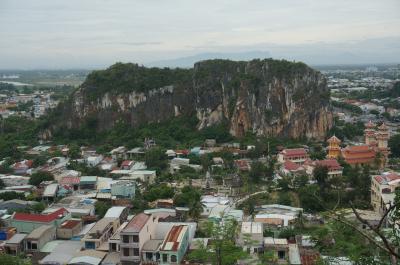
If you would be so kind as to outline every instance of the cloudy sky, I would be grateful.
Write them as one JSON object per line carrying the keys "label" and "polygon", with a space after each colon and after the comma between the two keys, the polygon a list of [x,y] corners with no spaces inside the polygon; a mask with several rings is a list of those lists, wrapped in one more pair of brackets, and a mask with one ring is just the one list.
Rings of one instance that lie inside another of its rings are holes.
{"label": "cloudy sky", "polygon": [[148,64],[163,62],[173,59],[211,53],[251,53],[255,51],[273,57],[304,61],[311,64],[348,63],[400,63],[400,0],[215,0],[38,0],[0,0],[0,69],[19,68],[25,69],[38,68],[51,68],[104,67],[117,61],[130,61]]}

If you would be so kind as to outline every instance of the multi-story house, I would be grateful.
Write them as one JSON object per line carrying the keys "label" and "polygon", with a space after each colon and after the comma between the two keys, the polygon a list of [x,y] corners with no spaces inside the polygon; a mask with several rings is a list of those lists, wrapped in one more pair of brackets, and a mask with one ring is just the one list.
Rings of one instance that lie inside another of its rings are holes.
{"label": "multi-story house", "polygon": [[120,224],[119,218],[103,218],[96,223],[82,239],[83,240],[85,249],[96,249],[100,248],[103,244],[108,244],[109,239],[114,233],[118,228]]}
{"label": "multi-story house", "polygon": [[400,174],[393,172],[385,172],[384,174],[372,176],[371,187],[371,203],[375,211],[381,214],[385,212],[389,205],[389,203],[394,203],[395,193],[396,189],[400,189]]}
{"label": "multi-story house", "polygon": [[122,265],[135,265],[141,263],[141,255],[142,249],[145,243],[149,240],[154,239],[155,231],[158,221],[156,217],[142,213],[140,213],[133,218],[120,233],[120,259]]}
{"label": "multi-story house", "polygon": [[189,234],[187,225],[176,225],[171,228],[160,247],[159,251],[160,257],[159,264],[165,265],[180,264],[184,256],[189,245]]}

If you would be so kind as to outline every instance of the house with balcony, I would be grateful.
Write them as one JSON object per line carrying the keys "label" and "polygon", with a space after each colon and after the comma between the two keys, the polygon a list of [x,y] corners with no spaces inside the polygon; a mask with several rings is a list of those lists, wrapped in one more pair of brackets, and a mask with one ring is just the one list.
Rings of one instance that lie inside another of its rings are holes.
{"label": "house with balcony", "polygon": [[372,176],[371,185],[371,204],[376,212],[380,214],[384,214],[390,203],[393,203],[396,195],[396,190],[400,188],[400,174],[396,172],[385,172],[380,175],[376,175]]}
{"label": "house with balcony", "polygon": [[156,217],[142,213],[140,213],[133,218],[125,227],[120,233],[120,256],[121,264],[124,265],[141,264],[141,254],[144,244],[149,240],[154,239],[155,232],[158,221]]}
{"label": "house with balcony", "polygon": [[305,148],[296,148],[294,149],[285,149],[281,151],[278,155],[278,162],[283,163],[289,160],[299,165],[303,165],[304,162],[308,159],[309,159],[309,156]]}
{"label": "house with balcony", "polygon": [[84,244],[85,249],[93,249],[95,250],[101,248],[103,244],[108,245],[108,240],[109,240],[120,225],[120,223],[119,218],[103,218],[97,222],[81,240],[85,243]]}

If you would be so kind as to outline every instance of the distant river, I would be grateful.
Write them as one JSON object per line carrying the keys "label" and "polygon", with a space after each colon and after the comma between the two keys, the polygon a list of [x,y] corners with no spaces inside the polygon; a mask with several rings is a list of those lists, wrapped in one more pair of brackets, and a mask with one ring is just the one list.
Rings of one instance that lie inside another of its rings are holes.
{"label": "distant river", "polygon": [[23,83],[19,82],[11,81],[4,80],[0,80],[0,83],[13,84],[11,85],[18,86],[34,86],[31,84]]}

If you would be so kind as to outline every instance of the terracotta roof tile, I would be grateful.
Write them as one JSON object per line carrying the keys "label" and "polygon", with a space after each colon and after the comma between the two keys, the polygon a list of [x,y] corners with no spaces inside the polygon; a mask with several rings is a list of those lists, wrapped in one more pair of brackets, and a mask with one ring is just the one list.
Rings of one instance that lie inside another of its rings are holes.
{"label": "terracotta roof tile", "polygon": [[282,151],[285,156],[305,156],[307,155],[307,151],[303,148],[298,148],[294,149],[285,149]]}
{"label": "terracotta roof tile", "polygon": [[301,166],[289,160],[286,160],[284,163],[284,167],[286,170],[293,171],[298,170],[300,167]]}

